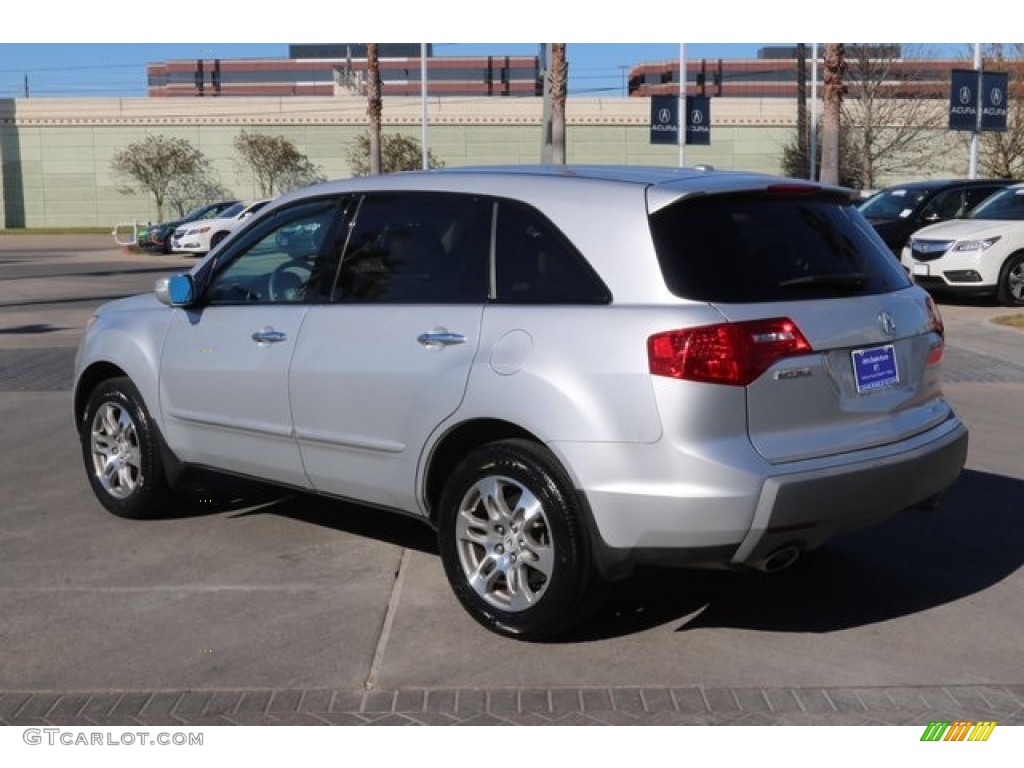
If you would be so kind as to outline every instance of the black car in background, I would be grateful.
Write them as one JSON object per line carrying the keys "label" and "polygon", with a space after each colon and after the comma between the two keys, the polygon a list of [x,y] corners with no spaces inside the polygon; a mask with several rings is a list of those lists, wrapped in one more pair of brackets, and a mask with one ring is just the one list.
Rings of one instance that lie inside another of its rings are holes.
{"label": "black car in background", "polygon": [[951,219],[964,217],[985,198],[1014,182],[1010,180],[988,179],[948,179],[923,181],[888,187],[877,192],[859,205],[859,209],[872,225],[897,258],[912,233],[924,226]]}
{"label": "black car in background", "polygon": [[226,200],[207,204],[193,210],[180,219],[156,224],[140,231],[137,240],[137,245],[148,250],[156,250],[166,253],[171,253],[171,237],[177,227],[184,223],[205,219],[217,218],[222,212],[240,201],[236,200]]}

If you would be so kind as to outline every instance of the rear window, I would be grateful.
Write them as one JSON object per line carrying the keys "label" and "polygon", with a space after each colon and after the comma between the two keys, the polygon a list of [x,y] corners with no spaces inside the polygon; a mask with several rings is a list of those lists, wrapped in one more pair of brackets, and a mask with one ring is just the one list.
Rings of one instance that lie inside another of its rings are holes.
{"label": "rear window", "polygon": [[814,299],[863,294],[879,294],[908,287],[911,282],[876,232],[851,204],[817,196],[809,197],[744,194],[682,200],[653,214],[650,220],[655,247],[667,287],[678,297],[721,303],[748,303]]}

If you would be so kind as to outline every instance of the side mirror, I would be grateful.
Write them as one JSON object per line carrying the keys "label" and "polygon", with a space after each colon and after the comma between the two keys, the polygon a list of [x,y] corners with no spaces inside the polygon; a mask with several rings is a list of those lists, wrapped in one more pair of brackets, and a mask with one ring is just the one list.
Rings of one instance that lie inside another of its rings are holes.
{"label": "side mirror", "polygon": [[161,303],[171,306],[187,307],[195,302],[196,296],[195,284],[192,275],[186,273],[158,279],[155,286],[155,293],[157,298]]}

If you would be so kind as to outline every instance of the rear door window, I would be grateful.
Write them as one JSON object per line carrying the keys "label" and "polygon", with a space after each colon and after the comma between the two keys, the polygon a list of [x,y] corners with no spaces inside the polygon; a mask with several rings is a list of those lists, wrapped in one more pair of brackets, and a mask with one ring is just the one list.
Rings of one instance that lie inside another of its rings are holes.
{"label": "rear door window", "polygon": [[388,192],[367,194],[359,206],[333,294],[334,300],[345,303],[482,304],[486,299],[491,205],[486,199],[470,195],[427,192]]}
{"label": "rear door window", "polygon": [[745,303],[816,299],[839,296],[883,293],[908,287],[911,282],[879,237],[852,204],[818,196],[743,194],[710,196],[689,200],[682,200],[653,214],[650,219],[653,238],[666,285],[676,295],[683,298],[721,303]]}

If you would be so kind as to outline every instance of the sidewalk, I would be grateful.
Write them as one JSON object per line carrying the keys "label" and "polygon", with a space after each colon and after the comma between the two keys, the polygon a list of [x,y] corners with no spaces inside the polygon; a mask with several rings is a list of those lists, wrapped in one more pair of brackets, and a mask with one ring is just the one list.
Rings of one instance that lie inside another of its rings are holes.
{"label": "sidewalk", "polygon": [[0,725],[29,727],[66,726],[372,725],[905,725],[924,726],[933,720],[995,720],[1000,725],[1024,725],[1024,686],[950,686],[938,687],[846,688],[649,688],[411,689],[372,691],[305,689],[75,693],[7,693],[0,696]]}

